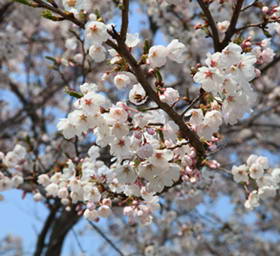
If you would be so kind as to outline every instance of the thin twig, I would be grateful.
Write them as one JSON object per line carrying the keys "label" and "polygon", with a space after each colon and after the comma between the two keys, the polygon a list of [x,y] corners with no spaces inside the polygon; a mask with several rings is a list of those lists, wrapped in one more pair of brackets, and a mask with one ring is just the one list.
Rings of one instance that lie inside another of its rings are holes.
{"label": "thin twig", "polygon": [[77,243],[79,248],[82,254],[83,253],[84,254],[86,252],[83,248],[76,232],[74,229],[74,226],[71,230]]}
{"label": "thin twig", "polygon": [[83,23],[77,19],[76,19],[72,13],[70,13],[63,11],[60,9],[46,3],[41,0],[33,0],[34,2],[38,4],[39,5],[35,8],[44,8],[49,10],[57,14],[58,14],[66,20],[72,21],[75,24],[81,28],[83,28],[85,27]]}
{"label": "thin twig", "polygon": [[246,6],[242,9],[241,8],[241,12],[243,12],[248,9],[254,6],[255,6],[255,4],[259,1],[257,0],[254,1],[250,4]]}
{"label": "thin twig", "polygon": [[124,256],[125,256],[121,250],[113,243],[111,239],[109,239],[99,227],[92,222],[90,221],[88,221],[92,228],[107,242],[113,249],[119,253],[119,255]]}
{"label": "thin twig", "polygon": [[250,24],[248,24],[243,26],[239,28],[236,28],[235,31],[237,33],[241,32],[243,30],[250,28],[263,28],[265,26],[263,22],[260,23]]}
{"label": "thin twig", "polygon": [[195,104],[199,101],[203,94],[201,94],[197,96],[188,106],[181,114],[182,117],[185,115],[188,110],[192,108],[194,104]]}

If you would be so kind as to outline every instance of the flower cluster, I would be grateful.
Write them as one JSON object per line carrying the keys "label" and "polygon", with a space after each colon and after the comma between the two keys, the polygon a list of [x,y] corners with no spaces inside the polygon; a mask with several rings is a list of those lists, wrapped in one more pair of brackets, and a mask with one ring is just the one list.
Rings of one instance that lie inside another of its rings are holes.
{"label": "flower cluster", "polygon": [[[38,183],[44,187],[48,196],[60,198],[61,202],[66,208],[74,204],[79,204],[78,211],[83,213],[84,217],[92,221],[96,221],[101,217],[107,217],[111,215],[112,199],[116,200],[118,196],[121,198],[125,195],[131,197],[131,206],[124,207],[124,214],[129,216],[131,223],[138,220],[143,224],[149,224],[152,219],[152,213],[159,207],[157,203],[158,199],[153,193],[146,192],[144,187],[142,187],[136,183],[132,185],[126,185],[134,182],[136,177],[136,173],[132,174],[133,170],[126,169],[124,172],[124,166],[122,170],[111,169],[106,166],[103,161],[97,159],[100,155],[98,146],[92,146],[88,152],[89,156],[76,165],[70,159],[61,172],[57,172],[50,176],[46,174],[42,174],[38,176]],[[43,197],[39,191],[34,191],[34,201],[40,201]],[[137,198],[135,195],[142,198]]]}
{"label": "flower cluster", "polygon": [[7,169],[6,173],[4,172],[0,172],[0,191],[3,191],[8,190],[12,188],[16,188],[21,184],[22,184],[24,180],[22,176],[21,170],[22,170],[26,163],[26,157],[27,153],[25,148],[19,144],[17,144],[12,151],[8,152],[5,156],[1,151],[0,154],[0,162],[3,162],[3,164]]}
{"label": "flower cluster", "polygon": [[221,112],[225,122],[231,124],[235,124],[238,120],[242,118],[245,113],[250,111],[256,97],[249,83],[256,75],[254,65],[258,59],[251,53],[242,53],[242,49],[238,44],[231,43],[221,52],[217,52],[213,54],[209,54],[206,60],[206,66],[200,67],[194,77],[194,81],[200,84],[206,92],[212,93],[216,101],[220,103],[222,107]]}
{"label": "flower cluster", "polygon": [[[155,195],[160,192],[166,187],[170,187],[176,182],[183,180],[196,180],[200,173],[195,169],[196,163],[196,154],[194,149],[188,145],[188,141],[178,136],[179,127],[170,120],[162,110],[158,110],[143,112],[128,106],[123,102],[119,102],[115,105],[111,104],[107,98],[98,92],[98,85],[85,83],[80,88],[83,96],[74,103],[75,109],[65,118],[58,123],[58,128],[63,134],[65,138],[70,139],[76,136],[82,136],[92,131],[96,138],[96,146],[91,147],[88,153],[90,157],[83,160],[75,167],[81,170],[78,175],[72,162],[68,162],[68,166],[62,173],[55,173],[49,180],[46,174],[40,177],[39,183],[45,186],[48,194],[52,196],[60,196],[64,204],[82,202],[88,207],[84,214],[88,218],[94,219],[103,215],[98,213],[100,208],[109,207],[110,194],[121,195],[132,198],[131,206],[123,210],[134,221],[137,215],[142,223],[150,223],[152,211],[156,208],[153,202],[157,202]],[[145,94],[141,85],[135,84],[130,92],[129,97],[134,104],[141,104],[145,99]],[[102,147],[108,146],[114,162],[108,167],[101,161],[97,159],[99,155],[97,146]],[[120,74],[115,77],[115,83],[120,86],[127,83],[128,74]],[[178,94],[170,98],[166,92],[166,102],[173,103],[172,99],[178,99]]]}
{"label": "flower cluster", "polygon": [[268,63],[272,61],[275,55],[274,49],[270,48],[270,39],[263,39],[259,44],[259,45],[253,48],[253,53],[256,55],[257,59],[257,63],[259,64]]}
{"label": "flower cluster", "polygon": [[183,62],[185,58],[184,53],[186,49],[185,44],[181,43],[176,39],[175,39],[171,41],[167,47],[160,45],[156,46],[152,46],[149,50],[148,57],[148,62],[152,68],[156,68],[161,67],[165,65],[168,57],[169,59],[178,63],[182,63]]}
{"label": "flower cluster", "polygon": [[[45,174],[38,175],[38,183],[44,187],[48,196],[57,197],[61,199],[61,203],[66,206],[80,202],[83,202],[87,207],[84,213],[85,217],[91,220],[95,220],[99,217],[108,217],[111,213],[111,200],[108,198],[102,198],[101,193],[98,186],[102,184],[105,176],[108,171],[106,167],[102,161],[96,161],[96,159],[99,155],[97,147],[94,146],[89,149],[89,157],[79,164],[83,171],[79,173],[78,169],[70,159],[61,172],[54,173],[52,176]],[[34,196],[35,200],[39,201],[42,197],[38,191]]]}
{"label": "flower cluster", "polygon": [[[85,39],[84,43],[85,49],[89,49],[89,55],[96,63],[102,62],[106,59],[106,55],[107,51],[104,44],[110,37],[108,30],[112,30],[112,24],[106,25],[105,23],[98,21],[95,15],[91,14],[90,19],[85,25]],[[127,33],[125,42],[127,46],[131,49],[135,47],[139,44],[140,40],[138,34],[133,34]],[[120,59],[116,56],[117,54],[113,48],[108,51],[113,58],[111,61],[112,65]]]}
{"label": "flower cluster", "polygon": [[238,166],[233,166],[232,171],[233,177],[235,182],[244,184],[247,188],[252,186],[252,190],[249,194],[248,198],[245,203],[245,208],[252,209],[260,205],[259,204],[260,200],[265,200],[275,196],[276,192],[279,188],[280,178],[280,168],[270,169],[269,166],[268,160],[266,157],[254,155],[250,155],[245,164]]}
{"label": "flower cluster", "polygon": [[196,131],[199,136],[204,138],[211,141],[213,133],[218,132],[219,127],[222,123],[222,115],[220,111],[214,110],[213,110],[206,112],[205,117],[202,110],[200,109],[191,109],[186,115],[190,114],[191,116],[189,122],[192,126],[192,128]]}
{"label": "flower cluster", "polygon": [[91,19],[85,24],[85,40],[84,44],[86,49],[89,49],[89,55],[97,62],[101,62],[105,60],[106,55],[106,51],[105,48],[101,45],[110,37],[107,31],[108,27],[102,22],[96,20],[96,16],[94,15],[90,15]]}

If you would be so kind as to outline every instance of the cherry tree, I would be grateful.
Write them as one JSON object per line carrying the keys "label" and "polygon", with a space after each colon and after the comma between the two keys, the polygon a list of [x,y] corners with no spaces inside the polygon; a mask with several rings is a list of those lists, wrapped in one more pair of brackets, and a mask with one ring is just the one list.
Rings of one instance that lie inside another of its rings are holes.
{"label": "cherry tree", "polygon": [[[0,132],[0,192],[15,189],[21,190],[24,196],[31,194],[36,202],[45,205],[49,212],[34,246],[34,255],[61,255],[64,241],[68,234],[79,221],[84,220],[87,229],[100,235],[105,244],[98,252],[83,251],[77,236],[82,255],[125,255],[279,255],[279,202],[280,168],[278,168],[280,147],[280,77],[278,73],[280,57],[280,1],[210,0],[185,1],[181,0],[106,0],[102,1],[88,0],[5,0],[0,5],[0,83],[1,87]],[[23,256],[23,249],[18,238],[7,237],[0,245],[0,252]],[[231,214],[225,219],[213,208],[222,197],[230,200],[224,207],[232,207]],[[104,218],[106,225],[98,225]],[[249,222],[248,214],[254,215]]]}

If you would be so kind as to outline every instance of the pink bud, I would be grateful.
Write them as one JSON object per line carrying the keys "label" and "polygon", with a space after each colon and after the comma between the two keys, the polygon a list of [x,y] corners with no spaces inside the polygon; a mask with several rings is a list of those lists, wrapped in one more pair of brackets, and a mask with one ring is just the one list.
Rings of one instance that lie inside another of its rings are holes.
{"label": "pink bud", "polygon": [[147,128],[146,131],[147,129],[148,134],[153,135],[155,134],[155,129],[151,128]]}
{"label": "pink bud", "polygon": [[193,149],[189,155],[190,157],[194,159],[195,157],[196,159],[196,153]]}
{"label": "pink bud", "polygon": [[112,202],[110,198],[104,198],[102,201],[103,206],[104,205],[111,206],[112,204]]}
{"label": "pink bud", "polygon": [[90,210],[94,210],[95,208],[95,207],[94,203],[90,202],[88,203],[87,204],[87,208]]}
{"label": "pink bud", "polygon": [[142,132],[138,131],[135,131],[134,133],[134,137],[140,140],[142,137]]}
{"label": "pink bud", "polygon": [[258,69],[255,69],[256,77],[260,77],[261,73],[262,72]]}
{"label": "pink bud", "polygon": [[269,9],[267,6],[263,6],[262,8],[262,12],[266,14],[268,13]]}
{"label": "pink bud", "polygon": [[213,169],[216,169],[220,167],[220,163],[215,160],[208,160],[207,162],[207,166]]}

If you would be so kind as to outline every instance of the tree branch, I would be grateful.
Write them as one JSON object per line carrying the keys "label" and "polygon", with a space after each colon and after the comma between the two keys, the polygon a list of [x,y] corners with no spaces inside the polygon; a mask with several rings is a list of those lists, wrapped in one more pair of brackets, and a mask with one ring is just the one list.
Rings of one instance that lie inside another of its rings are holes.
{"label": "tree branch", "polygon": [[239,16],[239,15],[241,11],[244,0],[238,0],[236,4],[235,8],[230,21],[230,24],[226,32],[225,31],[225,36],[221,44],[221,48],[220,50],[227,46],[227,45],[230,41],[232,37],[236,31],[236,26]]}
{"label": "tree branch", "polygon": [[125,43],[127,31],[128,30],[129,16],[129,0],[123,0],[122,9],[122,22],[120,36],[121,38]]}
{"label": "tree branch", "polygon": [[44,248],[45,246],[45,241],[47,234],[51,227],[55,219],[55,215],[56,215],[58,208],[59,210],[59,206],[57,203],[55,206],[50,209],[50,211],[49,215],[46,220],[44,224],[43,228],[40,233],[37,240],[36,249],[34,253],[34,256],[41,256]]}
{"label": "tree branch", "polygon": [[138,81],[142,86],[148,96],[163,110],[167,113],[167,114],[179,127],[182,137],[189,139],[190,143],[197,151],[198,155],[203,156],[205,152],[204,144],[200,140],[197,134],[188,127],[187,126],[180,115],[171,107],[167,104],[161,101],[157,94],[150,85],[150,84],[146,78],[146,75],[140,66],[132,55],[129,51],[125,44],[121,39],[119,34],[114,30],[109,32],[114,39],[119,43],[116,46],[112,41],[106,42],[112,47],[127,61],[131,68]]}
{"label": "tree branch", "polygon": [[73,207],[70,211],[63,210],[58,218],[55,219],[49,241],[47,249],[45,256],[60,256],[61,254],[63,243],[67,234],[78,221],[79,221],[80,217],[77,213]]}
{"label": "tree branch", "polygon": [[204,15],[206,16],[207,20],[212,32],[212,37],[214,45],[215,52],[216,51],[221,51],[220,44],[220,42],[218,30],[216,26],[216,24],[208,7],[204,2],[203,0],[198,0],[198,3],[203,11]]}
{"label": "tree branch", "polygon": [[85,27],[83,23],[77,19],[76,19],[72,13],[70,13],[60,10],[60,9],[48,4],[47,4],[41,0],[33,0],[34,2],[38,4],[39,5],[35,7],[38,8],[44,8],[49,10],[57,14],[58,14],[66,20],[72,21],[75,24],[81,28],[83,28]]}
{"label": "tree branch", "polygon": [[92,228],[107,242],[115,251],[119,253],[119,255],[124,256],[125,256],[122,252],[112,241],[112,240],[109,239],[99,227],[92,222],[90,221],[88,221]]}
{"label": "tree branch", "polygon": [[10,2],[8,3],[7,3],[2,6],[1,5],[0,12],[0,22],[1,24],[4,20],[6,15],[8,15],[10,10],[11,10],[11,8],[13,4],[14,3]]}

